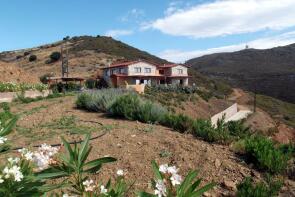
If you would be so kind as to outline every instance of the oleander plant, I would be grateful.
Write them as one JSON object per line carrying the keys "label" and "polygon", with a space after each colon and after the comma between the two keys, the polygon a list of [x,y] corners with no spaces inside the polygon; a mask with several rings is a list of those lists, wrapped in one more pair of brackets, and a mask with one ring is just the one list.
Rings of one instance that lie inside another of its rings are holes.
{"label": "oleander plant", "polygon": [[156,178],[152,180],[152,185],[154,190],[154,194],[148,193],[143,191],[138,194],[141,197],[198,197],[203,195],[207,191],[211,189],[215,186],[215,183],[210,183],[201,187],[200,186],[202,179],[197,179],[198,171],[193,171],[189,172],[187,176],[183,178],[178,173],[179,169],[175,166],[170,166],[167,164],[165,164],[158,166],[154,160],[152,163],[152,167]]}

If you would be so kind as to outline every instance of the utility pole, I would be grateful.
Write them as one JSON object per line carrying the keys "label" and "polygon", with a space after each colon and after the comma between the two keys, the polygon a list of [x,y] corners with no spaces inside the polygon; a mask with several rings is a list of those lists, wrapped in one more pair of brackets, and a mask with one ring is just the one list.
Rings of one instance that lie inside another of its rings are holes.
{"label": "utility pole", "polygon": [[[64,45],[65,45],[64,47],[62,43],[61,47],[61,51],[62,65],[61,64],[62,77],[68,77],[68,72],[69,74],[68,69],[68,50],[67,43],[68,41],[66,40]],[[65,52],[64,50],[65,47]]]}

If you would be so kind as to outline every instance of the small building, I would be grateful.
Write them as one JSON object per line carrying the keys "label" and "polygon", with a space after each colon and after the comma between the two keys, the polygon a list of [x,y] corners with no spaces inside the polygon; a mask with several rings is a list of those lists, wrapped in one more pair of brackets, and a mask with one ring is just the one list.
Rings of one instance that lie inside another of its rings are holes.
{"label": "small building", "polygon": [[169,84],[175,84],[186,86],[188,85],[188,70],[187,66],[180,64],[169,64],[159,65],[141,60],[136,61],[120,62],[111,64],[107,67],[102,68],[103,70],[103,78],[107,81],[112,83],[116,87],[122,87],[128,85],[146,85]]}

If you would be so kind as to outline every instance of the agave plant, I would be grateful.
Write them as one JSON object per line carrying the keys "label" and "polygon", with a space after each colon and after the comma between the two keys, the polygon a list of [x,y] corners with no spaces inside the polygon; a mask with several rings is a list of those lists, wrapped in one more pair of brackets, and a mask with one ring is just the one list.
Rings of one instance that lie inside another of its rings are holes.
{"label": "agave plant", "polygon": [[152,185],[154,189],[154,194],[149,193],[145,192],[140,192],[137,194],[141,197],[163,197],[161,196],[170,197],[198,197],[215,186],[215,183],[210,183],[202,187],[199,187],[202,179],[196,179],[198,172],[194,171],[189,172],[187,176],[183,179],[178,173],[178,169],[174,166],[169,166],[166,164],[160,166],[160,168],[154,160],[152,164],[153,169],[156,179],[152,181]]}
{"label": "agave plant", "polygon": [[74,194],[81,195],[84,193],[86,188],[85,181],[89,180],[89,175],[97,173],[101,168],[102,164],[116,161],[116,159],[111,157],[105,157],[89,161],[87,159],[92,148],[89,144],[90,134],[87,134],[83,142],[80,147],[76,143],[73,148],[64,138],[62,138],[63,144],[66,150],[66,155],[61,155],[54,166],[53,164],[50,168],[40,171],[37,176],[40,180],[47,179],[54,179],[58,178],[63,177],[65,178],[64,183],[65,183],[65,187],[69,187],[71,189],[69,191]]}

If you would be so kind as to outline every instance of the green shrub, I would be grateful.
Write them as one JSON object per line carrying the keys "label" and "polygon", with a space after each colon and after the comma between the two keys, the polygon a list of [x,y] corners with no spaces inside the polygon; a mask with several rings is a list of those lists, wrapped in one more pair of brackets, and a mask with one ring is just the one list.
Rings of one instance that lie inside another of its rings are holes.
{"label": "green shrub", "polygon": [[242,183],[240,183],[237,187],[237,191],[236,196],[239,197],[272,197],[277,196],[279,192],[282,185],[282,182],[280,181],[273,181],[269,176],[267,179],[266,183],[262,182],[261,182],[254,184],[254,182],[252,178],[248,177],[244,179]]}
{"label": "green shrub", "polygon": [[164,117],[161,122],[162,125],[172,128],[180,132],[184,132],[190,130],[191,126],[192,126],[193,120],[189,117],[185,115],[181,114],[177,115],[171,114],[169,114],[168,113],[164,115]]}
{"label": "green shrub", "polygon": [[32,62],[36,60],[37,60],[37,56],[35,55],[30,55],[29,57],[29,61]]}
{"label": "green shrub", "polygon": [[218,133],[217,133],[210,120],[206,120],[198,119],[193,122],[193,126],[192,131],[195,136],[203,138],[205,141],[212,142],[218,141],[219,139]]}
{"label": "green shrub", "polygon": [[238,121],[231,121],[227,122],[227,127],[230,133],[230,135],[235,136],[241,138],[243,138],[250,135],[251,133],[250,128],[245,126],[244,125],[244,120],[240,120]]}
{"label": "green shrub", "polygon": [[54,52],[52,52],[50,56],[51,62],[55,62],[59,60],[61,57],[61,53],[56,51]]}
{"label": "green shrub", "polygon": [[115,89],[104,89],[88,92],[84,92],[78,95],[76,102],[76,106],[81,109],[85,109],[89,111],[98,112],[107,112],[110,107],[115,101],[117,98],[129,92],[126,90],[121,89],[117,89],[113,88]]}
{"label": "green shrub", "polygon": [[148,101],[147,101],[142,102],[139,107],[137,117],[139,121],[146,123],[154,123],[161,122],[161,121],[166,113],[167,115],[167,110],[159,104]]}
{"label": "green shrub", "polygon": [[245,151],[248,157],[256,164],[259,169],[269,171],[267,172],[274,173],[279,173],[285,170],[287,166],[287,163],[290,158],[291,153],[289,152],[284,152],[283,149],[276,147],[272,141],[272,140],[266,138],[262,136],[251,136],[245,140]]}
{"label": "green shrub", "polygon": [[139,118],[139,109],[141,104],[141,100],[140,99],[137,95],[133,94],[127,94],[129,95],[125,95],[118,98],[116,100],[109,109],[109,113],[113,115],[113,116],[126,118],[130,120],[138,120]]}

